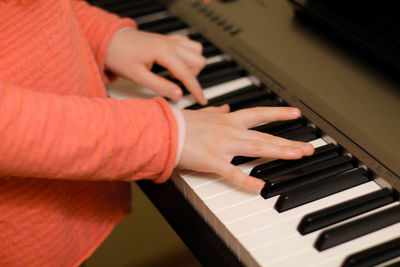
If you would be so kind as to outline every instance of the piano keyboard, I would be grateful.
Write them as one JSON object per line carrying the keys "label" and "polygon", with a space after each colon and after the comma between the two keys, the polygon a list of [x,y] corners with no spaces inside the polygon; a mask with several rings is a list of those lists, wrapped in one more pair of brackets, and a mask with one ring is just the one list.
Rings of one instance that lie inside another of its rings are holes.
{"label": "piano keyboard", "polygon": [[[175,172],[171,179],[184,196],[240,260],[246,266],[386,266],[400,263],[400,205],[397,192],[380,186],[374,181],[377,177],[367,169],[348,152],[343,150],[332,138],[323,134],[315,125],[304,119],[258,126],[255,130],[266,132],[287,138],[311,143],[316,149],[316,153],[312,156],[297,160],[274,160],[236,157],[233,161],[242,171],[264,180],[266,184],[261,193],[237,187],[224,178],[216,175],[187,171]],[[230,104],[232,110],[257,106],[282,106],[286,103],[254,77],[239,66],[227,55],[222,52],[176,17],[172,16],[162,5],[150,0],[127,1],[121,0],[97,0],[90,3],[136,20],[140,29],[166,34],[182,34],[201,42],[204,47],[203,53],[207,60],[206,68],[200,73],[198,78],[210,105]],[[150,97],[154,94],[146,88],[133,89],[131,83],[124,86],[111,86],[109,92],[110,97],[121,99],[129,97]],[[185,95],[181,100],[169,103],[174,107],[196,109],[200,108],[191,95]],[[167,71],[157,65],[153,70],[163,76],[169,78]]]}

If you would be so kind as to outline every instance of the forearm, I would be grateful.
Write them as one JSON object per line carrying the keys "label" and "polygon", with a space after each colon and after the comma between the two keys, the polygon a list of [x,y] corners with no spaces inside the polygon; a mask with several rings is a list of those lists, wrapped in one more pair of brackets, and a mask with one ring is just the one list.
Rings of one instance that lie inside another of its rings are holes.
{"label": "forearm", "polygon": [[0,122],[0,130],[2,142],[0,149],[0,176],[11,176],[59,179],[88,180],[106,179],[133,180],[146,178],[161,181],[167,179],[172,170],[176,159],[177,139],[177,126],[172,113],[165,100],[141,100],[133,99],[122,101],[112,99],[65,96],[36,92],[19,88],[0,85],[0,102],[3,112]]}

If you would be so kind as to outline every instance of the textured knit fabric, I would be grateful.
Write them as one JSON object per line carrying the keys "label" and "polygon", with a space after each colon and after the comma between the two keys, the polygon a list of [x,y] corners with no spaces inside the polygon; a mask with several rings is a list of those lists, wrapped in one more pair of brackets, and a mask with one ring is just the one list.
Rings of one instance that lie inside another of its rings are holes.
{"label": "textured knit fabric", "polygon": [[103,69],[106,50],[111,38],[120,28],[128,26],[135,27],[133,21],[120,18],[93,7],[82,1],[58,0],[0,0],[0,232],[0,266],[77,266],[89,256],[107,236],[117,222],[129,212],[129,189],[127,181],[141,179],[152,179],[157,182],[163,182],[169,177],[175,162],[177,150],[177,125],[169,106],[163,99],[141,100],[132,99],[121,101],[107,98],[104,85],[108,78]]}

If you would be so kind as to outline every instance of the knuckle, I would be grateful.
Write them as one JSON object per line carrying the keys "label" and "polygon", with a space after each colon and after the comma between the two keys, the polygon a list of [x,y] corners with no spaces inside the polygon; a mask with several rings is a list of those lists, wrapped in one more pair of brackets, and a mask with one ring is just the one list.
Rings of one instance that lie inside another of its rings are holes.
{"label": "knuckle", "polygon": [[171,47],[169,43],[167,42],[160,42],[158,46],[158,50],[162,53],[169,52],[171,49]]}
{"label": "knuckle", "polygon": [[202,56],[201,55],[199,62],[199,66],[201,69],[205,67],[206,63],[206,58]]}
{"label": "knuckle", "polygon": [[199,42],[194,42],[194,45],[195,49],[201,53],[203,49],[203,47],[201,43]]}
{"label": "knuckle", "polygon": [[282,156],[287,156],[291,155],[293,150],[292,149],[291,147],[283,146],[281,147],[280,148],[280,152]]}
{"label": "knuckle", "polygon": [[239,178],[238,172],[236,168],[237,167],[231,166],[228,168],[227,169],[225,175],[227,178],[234,182],[238,182]]}
{"label": "knuckle", "polygon": [[185,41],[191,41],[191,40],[188,36],[184,35],[180,35],[180,38]]}

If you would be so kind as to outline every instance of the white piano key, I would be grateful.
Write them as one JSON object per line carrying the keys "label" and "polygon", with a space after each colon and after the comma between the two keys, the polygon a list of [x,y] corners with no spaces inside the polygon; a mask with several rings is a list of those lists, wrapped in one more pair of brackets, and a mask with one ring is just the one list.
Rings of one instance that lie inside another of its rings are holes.
{"label": "white piano key", "polygon": [[310,143],[315,148],[328,144],[326,141],[321,138],[320,138],[313,140],[307,143]]}
{"label": "white piano key", "polygon": [[[224,83],[214,86],[206,88],[204,88],[203,93],[206,99],[210,99],[230,92],[234,91],[247,86],[252,85],[252,80],[248,77],[243,77],[238,79],[237,79]],[[183,96],[183,97],[177,101],[171,101],[170,103],[172,107],[180,108],[184,108],[193,104],[196,103],[196,102],[192,95]]]}
{"label": "white piano key", "polygon": [[242,203],[249,201],[249,199],[257,198],[261,198],[259,190],[258,191],[244,188],[237,188],[237,189],[210,199],[206,200],[205,201],[206,205],[212,209],[215,212],[229,208],[233,208]]}
{"label": "white piano key", "polygon": [[211,56],[213,57],[206,58],[206,65],[214,64],[215,63],[226,60],[230,60],[230,57],[229,56],[225,54],[220,54],[222,55]]}
{"label": "white piano key", "polygon": [[196,194],[203,200],[205,200],[213,198],[228,192],[230,192],[237,189],[238,187],[228,180],[226,179],[219,179],[213,183],[209,183],[209,184],[194,188],[193,189]]}
{"label": "white piano key", "polygon": [[184,35],[186,36],[190,34],[194,33],[192,29],[188,28],[183,28],[185,29],[182,29],[174,31],[167,33],[165,34],[168,35]]}
{"label": "white piano key", "polygon": [[198,172],[190,174],[189,174],[182,176],[181,176],[184,181],[193,189],[198,187],[207,185],[212,183],[216,183],[218,180],[225,179],[220,176],[216,174],[203,173],[199,173]]}
{"label": "white piano key", "polygon": [[[129,98],[141,98],[148,99],[157,96],[155,92],[145,87],[135,84],[128,80],[120,77],[117,81],[107,86],[108,95],[113,98],[121,100]],[[243,77],[238,79],[237,79],[211,87],[205,88],[203,92],[206,99],[210,99],[233,91],[250,85],[252,84],[249,77]],[[192,95],[183,96],[179,101],[170,101],[170,106],[177,108],[183,108],[196,103],[196,102]]]}

